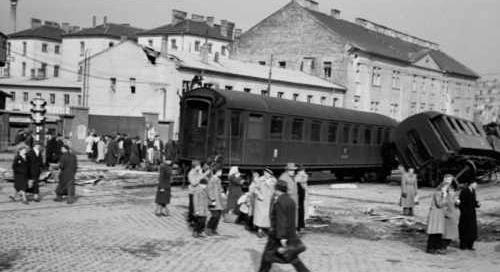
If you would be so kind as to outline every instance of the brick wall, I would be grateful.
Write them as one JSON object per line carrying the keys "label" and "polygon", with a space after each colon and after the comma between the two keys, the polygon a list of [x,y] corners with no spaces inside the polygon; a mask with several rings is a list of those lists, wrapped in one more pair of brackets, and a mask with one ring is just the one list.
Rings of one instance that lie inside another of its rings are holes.
{"label": "brick wall", "polygon": [[248,31],[242,35],[237,43],[234,58],[242,60],[255,62],[264,61],[269,65],[270,59],[270,55],[273,54],[273,62],[274,66],[279,66],[279,61],[286,61],[286,69],[300,70],[301,62],[306,58],[315,58],[315,68],[312,72],[313,75],[323,77],[323,62],[332,62],[332,77],[329,79],[334,82],[346,85],[347,81],[347,74],[346,70],[348,58],[346,56],[345,47],[346,41],[340,36],[332,32],[320,24],[308,13],[296,3],[292,2],[268,17]]}

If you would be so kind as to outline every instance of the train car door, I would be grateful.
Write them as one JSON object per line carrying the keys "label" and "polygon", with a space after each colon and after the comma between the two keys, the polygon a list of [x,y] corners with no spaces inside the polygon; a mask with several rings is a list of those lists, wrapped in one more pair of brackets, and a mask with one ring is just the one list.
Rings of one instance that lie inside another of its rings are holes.
{"label": "train car door", "polygon": [[208,131],[210,110],[211,106],[209,102],[205,100],[191,99],[186,101],[185,116],[183,127],[184,131],[183,132],[185,138],[183,141],[187,148],[184,148],[185,156],[189,158],[204,159],[207,157]]}
{"label": "train car door", "polygon": [[241,163],[242,153],[242,135],[243,127],[242,116],[242,112],[237,110],[233,110],[230,112],[229,135],[229,151],[228,149],[229,157],[229,161],[228,159],[230,165],[237,164]]}
{"label": "train car door", "polygon": [[266,146],[264,138],[265,132],[264,127],[265,122],[262,114],[252,113],[248,114],[248,115],[246,131],[246,137],[244,145],[244,164],[255,165],[260,164],[264,161],[265,151]]}

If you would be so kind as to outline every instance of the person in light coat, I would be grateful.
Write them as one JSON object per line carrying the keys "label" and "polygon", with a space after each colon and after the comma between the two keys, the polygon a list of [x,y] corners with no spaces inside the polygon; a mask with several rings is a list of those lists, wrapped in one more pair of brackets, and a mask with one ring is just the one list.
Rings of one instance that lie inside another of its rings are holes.
{"label": "person in light coat", "polygon": [[437,190],[433,193],[428,217],[428,221],[427,232],[428,236],[427,247],[427,253],[433,254],[437,253],[441,254],[445,252],[442,251],[443,246],[442,237],[445,231],[445,209],[446,199],[448,196],[448,188],[452,182],[453,178],[451,175],[445,175],[443,182],[440,185]]}
{"label": "person in light coat", "polygon": [[295,216],[296,222],[296,226],[298,226],[298,191],[296,177],[296,172],[298,168],[295,163],[290,162],[286,164],[285,171],[281,176],[280,176],[278,180],[282,180],[286,182],[287,182],[288,193],[294,202],[295,202],[297,211]]}
{"label": "person in light coat", "polygon": [[215,169],[213,175],[209,178],[208,183],[207,189],[210,202],[209,203],[210,217],[207,224],[207,230],[206,232],[208,236],[220,234],[217,231],[218,226],[222,213],[223,208],[222,200],[224,193],[222,186],[220,177],[222,176],[222,169],[218,168],[220,169]]}
{"label": "person in light coat", "polygon": [[258,228],[258,236],[263,238],[264,234],[264,229],[268,229],[270,226],[270,219],[269,215],[271,202],[274,192],[275,188],[276,180],[271,169],[265,167],[264,171],[264,175],[260,178],[254,181],[255,182],[254,193],[254,202],[253,221],[254,225]]}
{"label": "person in light coat", "polygon": [[401,190],[401,205],[403,209],[403,214],[406,215],[413,216],[414,212],[414,208],[416,204],[417,192],[418,189],[417,184],[417,177],[415,173],[413,168],[410,168],[408,172],[405,171],[404,167],[400,166],[400,170],[402,171]]}
{"label": "person in light coat", "polygon": [[449,246],[452,241],[457,241],[459,236],[458,227],[460,212],[458,206],[460,202],[458,196],[456,182],[453,182],[449,187],[447,196],[445,200],[445,230],[443,234],[443,249],[445,249]]}

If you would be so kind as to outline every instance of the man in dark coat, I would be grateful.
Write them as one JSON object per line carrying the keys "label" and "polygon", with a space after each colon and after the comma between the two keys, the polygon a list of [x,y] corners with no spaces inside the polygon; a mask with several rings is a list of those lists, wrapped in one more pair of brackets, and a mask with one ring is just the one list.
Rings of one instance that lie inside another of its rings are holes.
{"label": "man in dark coat", "polygon": [[166,206],[170,203],[171,193],[171,189],[172,167],[171,168],[172,161],[166,160],[159,166],[159,181],[156,195],[155,202],[157,206],[155,213],[156,216],[168,216],[169,214],[168,206]]}
{"label": "man in dark coat", "polygon": [[119,149],[118,151],[118,141],[117,143],[118,137],[115,138],[117,139],[111,139],[108,145],[107,153],[106,153],[105,157],[106,165],[111,167],[115,166],[115,165],[117,161]]}
{"label": "man in dark coat", "polygon": [[46,154],[46,162],[47,166],[51,163],[57,163],[59,159],[60,153],[60,147],[58,143],[56,138],[51,134],[47,134],[47,140],[45,152]]}
{"label": "man in dark coat", "polygon": [[476,181],[473,180],[469,182],[467,187],[462,189],[459,198],[460,202],[459,207],[460,211],[459,226],[458,224],[459,229],[460,249],[474,250],[473,246],[474,242],[477,238],[477,227],[476,208],[480,208],[480,205],[476,198],[476,193],[475,193],[477,185]]}
{"label": "man in dark coat", "polygon": [[129,161],[131,153],[132,146],[133,142],[131,138],[126,134],[123,135],[124,139],[123,145],[124,151],[124,159],[123,163],[127,165]]}
{"label": "man in dark coat", "polygon": [[14,176],[14,187],[16,192],[16,196],[11,196],[10,198],[15,201],[17,196],[20,196],[23,204],[28,204],[26,195],[26,191],[28,187],[29,171],[29,166],[27,158],[27,146],[21,143],[18,147],[18,151],[13,161],[12,168]]}
{"label": "man in dark coat", "polygon": [[279,180],[275,187],[276,191],[272,201],[270,216],[271,226],[269,232],[268,241],[264,250],[259,271],[260,272],[265,272],[270,271],[272,264],[276,262],[281,263],[291,263],[294,267],[296,271],[303,272],[311,271],[307,269],[307,268],[297,256],[292,260],[286,260],[282,255],[284,252],[287,245],[293,245],[299,242],[296,232],[296,205],[292,198],[287,193],[287,184],[285,181]]}
{"label": "man in dark coat", "polygon": [[42,171],[44,167],[41,144],[39,142],[35,142],[32,150],[28,151],[27,158],[29,166],[29,178],[31,181],[31,187],[27,189],[27,193],[33,194],[33,198],[35,202],[40,202],[39,193],[39,178]]}
{"label": "man in dark coat", "polygon": [[76,155],[72,153],[67,145],[65,145],[61,148],[62,154],[60,161],[59,183],[56,189],[56,197],[55,201],[62,201],[62,195],[68,195],[67,202],[69,204],[75,203],[75,188],[74,186],[75,176],[77,169],[77,160]]}

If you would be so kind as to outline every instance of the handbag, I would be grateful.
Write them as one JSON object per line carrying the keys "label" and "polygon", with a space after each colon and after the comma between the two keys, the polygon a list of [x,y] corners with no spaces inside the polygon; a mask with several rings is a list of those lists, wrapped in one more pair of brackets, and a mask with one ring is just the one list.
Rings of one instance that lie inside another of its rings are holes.
{"label": "handbag", "polygon": [[290,262],[297,258],[298,255],[306,250],[306,247],[304,243],[298,238],[292,240],[287,243],[286,247],[284,247],[285,251],[280,255],[288,262]]}

